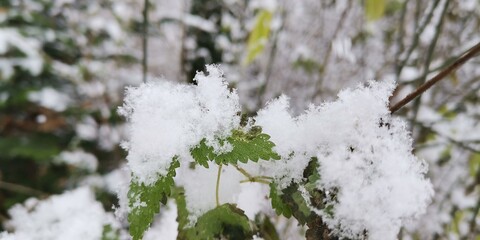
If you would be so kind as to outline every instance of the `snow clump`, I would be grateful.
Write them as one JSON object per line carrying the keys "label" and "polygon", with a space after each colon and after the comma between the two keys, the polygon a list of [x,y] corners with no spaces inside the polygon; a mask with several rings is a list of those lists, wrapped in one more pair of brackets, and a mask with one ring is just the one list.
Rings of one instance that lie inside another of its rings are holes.
{"label": "snow clump", "polygon": [[215,139],[228,136],[233,128],[238,128],[240,121],[240,109],[237,92],[229,89],[220,69],[214,65],[208,65],[206,69],[208,74],[198,73],[195,78],[197,85],[182,85],[163,81],[146,83],[134,88],[127,88],[124,104],[119,110],[120,114],[126,117],[129,123],[128,128],[128,141],[123,144],[124,148],[128,151],[128,164],[136,180],[147,185],[155,183],[160,175],[164,177],[174,157],[186,158],[190,156],[189,150],[205,138],[207,145],[212,146],[218,152],[224,152],[230,150],[228,145],[221,146]]}
{"label": "snow clump", "polygon": [[[367,231],[369,239],[395,239],[402,224],[424,213],[433,195],[433,189],[429,180],[424,177],[427,170],[426,163],[412,154],[412,141],[405,121],[391,116],[388,106],[388,100],[395,86],[393,82],[370,82],[368,86],[345,90],[340,92],[336,101],[323,104],[319,106],[311,105],[305,113],[295,117],[290,114],[288,97],[283,96],[269,103],[256,117],[256,123],[262,127],[263,131],[271,136],[271,140],[276,144],[275,151],[283,157],[280,161],[262,163],[268,173],[272,174],[281,187],[286,187],[292,182],[300,182],[303,178],[303,172],[312,157],[317,157],[319,162],[318,171],[321,179],[317,182],[317,188],[328,195],[324,204],[333,206],[333,212],[328,213],[324,210],[314,209],[336,233],[343,237],[352,238],[361,237]],[[304,196],[307,200],[310,196]]]}

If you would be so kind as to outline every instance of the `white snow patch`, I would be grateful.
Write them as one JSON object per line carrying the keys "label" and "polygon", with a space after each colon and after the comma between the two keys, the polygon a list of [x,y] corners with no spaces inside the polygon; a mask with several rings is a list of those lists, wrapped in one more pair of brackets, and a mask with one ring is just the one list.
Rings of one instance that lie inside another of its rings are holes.
{"label": "white snow patch", "polygon": [[96,202],[93,192],[88,188],[84,187],[71,191],[66,192],[60,195],[53,196],[45,200],[29,199],[23,205],[19,204],[15,205],[8,211],[12,219],[7,223],[7,227],[14,229],[13,239],[18,239],[61,240],[65,239],[78,240],[94,240],[101,239],[104,226],[109,224],[116,230],[119,226],[112,214],[105,212],[100,202]]}
{"label": "white snow patch", "polygon": [[95,155],[86,152],[82,150],[77,150],[73,151],[63,151],[55,160],[56,163],[63,163],[74,166],[78,168],[84,169],[89,171],[92,172],[96,171],[98,165],[98,161]]}
{"label": "white snow patch", "polygon": [[29,100],[38,104],[44,107],[60,112],[66,110],[72,101],[70,97],[66,94],[62,93],[51,87],[44,87],[40,91],[30,92],[28,96]]}

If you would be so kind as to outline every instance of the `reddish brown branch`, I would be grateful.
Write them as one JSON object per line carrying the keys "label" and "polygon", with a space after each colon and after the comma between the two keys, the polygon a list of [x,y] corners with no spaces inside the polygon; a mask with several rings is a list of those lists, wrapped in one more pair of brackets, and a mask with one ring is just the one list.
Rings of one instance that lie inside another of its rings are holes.
{"label": "reddish brown branch", "polygon": [[413,92],[409,94],[403,99],[396,104],[390,107],[390,110],[392,114],[407,104],[414,99],[422,94],[431,87],[438,82],[443,79],[461,66],[469,60],[475,56],[480,53],[480,42],[479,42],[456,60],[454,62],[431,79],[423,84],[419,87]]}

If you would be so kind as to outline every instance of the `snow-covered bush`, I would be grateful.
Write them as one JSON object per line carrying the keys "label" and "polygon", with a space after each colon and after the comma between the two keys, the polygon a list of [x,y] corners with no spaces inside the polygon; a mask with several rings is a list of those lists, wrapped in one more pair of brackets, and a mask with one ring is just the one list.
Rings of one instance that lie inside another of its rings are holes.
{"label": "snow-covered bush", "polygon": [[[253,118],[241,116],[236,90],[229,89],[221,71],[217,66],[209,65],[206,73],[198,73],[195,79],[198,85],[185,85],[169,83],[164,81],[151,81],[138,87],[128,88],[124,104],[118,111],[128,119],[128,140],[123,144],[128,153],[127,160],[132,176],[129,192],[128,215],[130,231],[134,239],[140,239],[153,220],[161,202],[165,203],[168,197],[180,198],[177,187],[184,187],[186,222],[178,229],[203,239],[210,239],[232,233],[224,231],[226,225],[232,225],[241,230],[242,236],[251,236],[255,233],[248,223],[249,219],[235,204],[240,182],[247,181],[268,184],[271,189],[269,197],[277,214],[292,215],[311,229],[323,227],[312,225],[313,219],[320,218],[333,235],[350,238],[395,239],[402,225],[425,212],[433,193],[432,185],[424,176],[427,170],[426,163],[412,155],[412,142],[404,121],[391,116],[388,107],[388,100],[394,88],[394,82],[371,82],[366,86],[341,91],[336,101],[317,106],[312,104],[302,115],[293,116],[289,113],[288,98],[284,96],[272,101]],[[222,195],[221,202],[219,195],[225,187],[231,196]],[[234,174],[235,169],[243,176],[243,180]],[[300,196],[291,202],[290,196]],[[216,183],[215,191],[208,191],[203,189],[212,189]],[[229,167],[228,171],[222,171],[223,167]],[[213,167],[218,173],[208,170]],[[181,174],[175,179],[177,170]]]}

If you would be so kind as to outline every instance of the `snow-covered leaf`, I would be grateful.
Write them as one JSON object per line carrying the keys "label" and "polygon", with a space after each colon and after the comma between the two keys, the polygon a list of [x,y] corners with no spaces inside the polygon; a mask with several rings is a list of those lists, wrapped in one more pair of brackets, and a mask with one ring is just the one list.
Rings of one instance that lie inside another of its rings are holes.
{"label": "snow-covered leaf", "polygon": [[128,195],[129,199],[129,205],[130,211],[128,216],[128,220],[130,224],[130,233],[134,240],[141,239],[144,233],[148,228],[152,222],[155,214],[159,212],[161,202],[165,204],[168,196],[171,194],[171,188],[174,184],[175,169],[180,166],[178,160],[174,159],[170,167],[167,175],[160,177],[158,181],[151,185],[146,185],[143,183],[139,183],[132,179]]}

